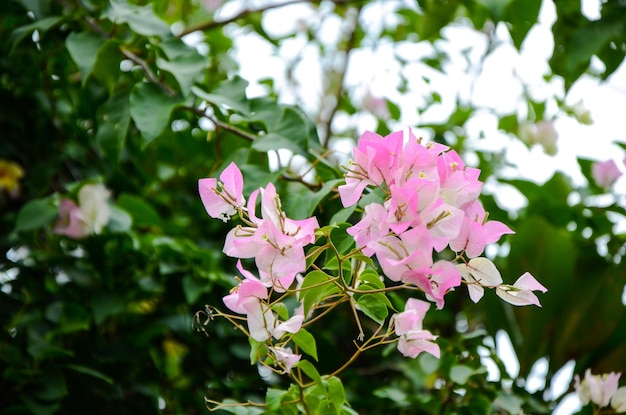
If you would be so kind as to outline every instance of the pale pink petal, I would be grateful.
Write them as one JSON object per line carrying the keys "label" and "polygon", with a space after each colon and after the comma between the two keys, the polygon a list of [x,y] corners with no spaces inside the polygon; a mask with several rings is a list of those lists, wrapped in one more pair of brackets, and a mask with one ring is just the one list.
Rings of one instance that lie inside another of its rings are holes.
{"label": "pale pink petal", "polygon": [[304,316],[300,314],[296,314],[286,321],[279,324],[272,330],[272,336],[278,340],[287,332],[294,334],[298,332],[301,328],[304,318]]}

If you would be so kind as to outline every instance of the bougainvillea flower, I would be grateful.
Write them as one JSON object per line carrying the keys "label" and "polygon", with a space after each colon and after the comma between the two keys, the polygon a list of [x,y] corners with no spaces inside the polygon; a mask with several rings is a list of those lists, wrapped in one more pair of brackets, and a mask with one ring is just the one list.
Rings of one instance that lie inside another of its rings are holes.
{"label": "bougainvillea flower", "polygon": [[514,305],[523,306],[533,304],[539,307],[541,307],[539,300],[533,291],[540,291],[544,293],[548,290],[534,278],[530,273],[526,272],[512,285],[508,285],[502,284],[496,287],[496,294],[504,300]]}
{"label": "bougainvillea flower", "polygon": [[223,298],[224,304],[231,310],[240,314],[246,314],[246,309],[243,305],[248,302],[257,302],[268,297],[268,289],[252,273],[244,269],[240,260],[237,263],[237,268],[245,278],[244,280],[231,290],[231,293]]}
{"label": "bougainvillea flower", "polygon": [[[277,292],[284,292],[294,281],[296,274],[305,271],[306,264],[303,247],[315,241],[315,230],[319,225],[315,217],[302,220],[290,220],[281,209],[280,200],[273,185],[269,183],[266,187],[253,192],[250,196],[248,203],[248,213],[252,226],[237,226],[228,233],[223,250],[229,256],[239,258],[255,258],[261,281],[268,286],[272,286]],[[255,215],[255,205],[259,192],[261,196],[261,219]]]}
{"label": "bougainvillea flower", "polygon": [[272,337],[279,339],[286,333],[296,333],[300,330],[304,317],[300,314],[296,314],[284,322],[280,322],[276,317],[272,309],[265,303],[260,301],[254,302],[243,302],[246,313],[247,322],[250,335],[255,341],[263,342]]}
{"label": "bougainvillea flower", "polygon": [[581,381],[579,376],[575,374],[575,384],[574,386],[582,403],[585,405],[592,402],[601,407],[607,407],[618,389],[618,383],[621,374],[612,372],[607,374],[599,375],[592,375],[590,369],[586,369],[584,380]]}
{"label": "bougainvillea flower", "polygon": [[216,178],[203,178],[198,181],[198,188],[201,199],[206,211],[211,217],[220,219],[225,222],[229,220],[232,216],[236,214],[238,209],[243,208],[245,204],[245,199],[243,195],[243,178],[240,170],[235,163],[230,163],[221,174],[219,183]]}
{"label": "bougainvillea flower", "polygon": [[501,274],[491,260],[481,257],[471,259],[467,264],[460,264],[456,266],[467,285],[470,298],[475,304],[484,296],[484,287],[493,288],[502,284]]}
{"label": "bougainvillea flower", "polygon": [[275,361],[283,366],[284,369],[282,373],[289,373],[294,365],[300,361],[302,355],[293,353],[291,348],[287,347],[270,347],[268,348],[274,355]]}
{"label": "bougainvillea flower", "polygon": [[614,160],[610,159],[602,162],[596,162],[592,164],[592,175],[597,185],[605,189],[609,189],[613,184],[622,174]]}
{"label": "bougainvillea flower", "polygon": [[53,230],[57,234],[62,235],[66,235],[72,238],[77,239],[83,238],[88,235],[87,229],[83,226],[82,215],[78,206],[70,199],[61,199],[59,206],[59,218]]}
{"label": "bougainvillea flower", "polygon": [[108,204],[108,200],[110,196],[110,192],[103,184],[85,184],[80,189],[78,193],[78,205],[68,199],[62,199],[59,206],[59,218],[53,230],[55,233],[66,235],[72,238],[79,239],[91,234],[99,234],[110,219],[110,209]]}
{"label": "bougainvillea flower", "polygon": [[338,190],[344,207],[349,207],[356,203],[361,196],[364,189],[369,185],[376,186],[380,185],[384,182],[391,183],[397,162],[398,156],[402,150],[403,138],[403,131],[396,132],[384,137],[370,131],[366,131],[359,140],[357,147],[353,150],[354,159],[351,163],[350,168],[346,176],[346,185],[339,186]]}
{"label": "bougainvillea flower", "polygon": [[460,208],[465,212],[464,220],[457,237],[450,241],[449,247],[456,252],[465,251],[466,255],[470,258],[476,257],[482,253],[486,245],[497,242],[503,234],[510,234],[514,233],[509,227],[498,221],[486,221],[487,215],[479,201],[475,200],[464,205]]}
{"label": "bougainvillea flower", "polygon": [[354,237],[357,247],[361,248],[364,255],[371,257],[375,252],[375,246],[378,240],[389,234],[389,226],[387,222],[387,211],[384,206],[373,202],[365,207],[365,212],[361,220],[356,224],[346,230],[348,234]]}
{"label": "bougainvillea flower", "polygon": [[426,226],[419,226],[410,229],[398,236],[387,236],[379,240],[376,246],[376,256],[386,276],[393,281],[401,281],[405,272],[431,266],[433,262],[432,256],[433,246],[432,237]]}
{"label": "bougainvillea flower", "polygon": [[626,387],[620,387],[615,393],[611,399],[611,407],[618,413],[622,413],[626,412]]}
{"label": "bougainvillea flower", "polygon": [[404,356],[414,358],[423,351],[430,353],[436,357],[440,357],[440,350],[438,345],[432,342],[437,338],[431,333],[421,327],[426,313],[430,307],[430,304],[424,301],[412,298],[409,298],[406,303],[404,311],[397,314],[393,317],[395,334],[399,336],[397,348]]}

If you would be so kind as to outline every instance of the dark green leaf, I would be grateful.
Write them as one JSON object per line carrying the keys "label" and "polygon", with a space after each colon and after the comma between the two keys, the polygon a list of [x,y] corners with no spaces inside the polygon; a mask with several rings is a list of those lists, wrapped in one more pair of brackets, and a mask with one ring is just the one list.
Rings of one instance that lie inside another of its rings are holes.
{"label": "dark green leaf", "polygon": [[317,352],[317,348],[315,338],[306,330],[301,328],[293,337],[293,340],[298,347],[305,353],[312,357],[317,361],[318,359]]}
{"label": "dark green leaf", "polygon": [[147,145],[160,135],[168,127],[172,110],[177,106],[182,104],[182,99],[178,96],[170,97],[157,86],[149,83],[138,83],[132,90],[130,96],[130,113],[137,127],[141,131],[143,138],[143,147]]}
{"label": "dark green leaf", "polygon": [[322,388],[324,388],[323,382],[319,373],[315,367],[312,363],[306,360],[301,360],[293,366],[300,369],[312,380],[319,386]]}
{"label": "dark green leaf", "polygon": [[364,294],[359,297],[356,302],[362,312],[380,325],[384,324],[385,320],[388,315],[388,305],[389,301],[383,293],[375,293],[371,294]]}
{"label": "dark green leaf", "polygon": [[137,226],[161,226],[161,219],[155,209],[142,198],[126,193],[122,193],[119,197],[117,202],[118,206],[127,211],[133,219],[133,223]]}
{"label": "dark green leaf", "polygon": [[83,83],[84,84],[94,68],[98,51],[104,42],[103,38],[91,32],[72,32],[66,39],[66,46],[70,55],[78,67],[82,75]]}
{"label": "dark green leaf", "polygon": [[97,123],[96,142],[101,150],[111,162],[118,163],[126,138],[130,121],[129,96],[124,93],[110,97],[103,105],[98,108],[97,115]]}
{"label": "dark green leaf", "polygon": [[41,227],[49,223],[58,216],[58,209],[50,199],[36,199],[28,202],[21,208],[18,214],[14,229],[16,232],[33,230]]}
{"label": "dark green leaf", "polygon": [[110,0],[110,7],[104,16],[113,22],[118,24],[123,23],[127,23],[132,30],[144,36],[152,36],[167,37],[171,35],[169,26],[162,20],[158,18],[154,12],[150,3],[145,6],[132,5],[123,0]]}

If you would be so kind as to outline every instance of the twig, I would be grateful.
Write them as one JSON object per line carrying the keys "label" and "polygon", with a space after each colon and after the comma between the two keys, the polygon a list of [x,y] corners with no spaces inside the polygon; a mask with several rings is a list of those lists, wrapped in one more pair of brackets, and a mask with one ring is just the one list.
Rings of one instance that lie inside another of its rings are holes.
{"label": "twig", "polygon": [[[358,6],[348,22],[343,36],[347,39],[341,68],[337,72],[338,77],[336,89],[332,94],[335,99],[330,105],[326,119],[321,119],[322,126],[321,127],[322,132],[321,143],[324,148],[327,148],[328,142],[332,133],[332,123],[339,106],[344,89],[345,76],[348,68],[349,60],[349,56],[356,44],[356,34],[359,22],[362,6]],[[322,112],[319,117],[322,118],[324,113]]]}
{"label": "twig", "polygon": [[141,67],[149,81],[150,81],[158,86],[170,97],[175,95],[177,91],[175,91],[167,85],[158,79],[145,60],[142,59],[129,50],[123,47],[120,47],[120,53],[127,58]]}
{"label": "twig", "polygon": [[223,26],[243,18],[251,14],[260,13],[273,9],[300,3],[307,3],[312,1],[310,0],[289,0],[279,3],[272,4],[256,9],[246,9],[235,15],[229,18],[221,20],[210,20],[197,23],[183,30],[178,36],[182,37],[196,31],[208,30]]}

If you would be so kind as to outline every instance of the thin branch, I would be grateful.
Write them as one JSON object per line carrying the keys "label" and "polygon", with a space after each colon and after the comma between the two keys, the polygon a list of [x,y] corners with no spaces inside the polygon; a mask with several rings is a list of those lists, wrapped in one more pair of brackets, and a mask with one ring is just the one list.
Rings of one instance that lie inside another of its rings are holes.
{"label": "thin branch", "polygon": [[222,129],[233,133],[249,141],[255,141],[258,137],[255,135],[247,132],[236,127],[219,120],[209,115],[204,111],[198,108],[186,106],[180,108],[193,112],[199,116],[207,118],[217,129]]}
{"label": "thin branch", "polygon": [[122,55],[141,67],[149,81],[160,87],[168,96],[173,96],[177,93],[174,90],[160,80],[158,78],[150,68],[146,61],[142,59],[129,50],[123,47],[120,47],[120,51]]}
{"label": "thin branch", "polygon": [[358,28],[360,15],[361,15],[362,6],[359,6],[354,9],[354,12],[347,23],[344,33],[344,37],[346,40],[342,65],[335,74],[338,76],[336,88],[332,93],[334,101],[329,104],[328,115],[323,119],[324,112],[320,112],[322,134],[321,135],[322,146],[326,149],[332,132],[332,123],[338,109],[341,98],[344,91],[344,82],[349,62],[350,54],[356,45],[356,33]]}
{"label": "thin branch", "polygon": [[310,0],[290,0],[279,3],[272,4],[256,9],[246,9],[231,17],[221,20],[210,20],[197,23],[183,30],[178,36],[183,37],[191,33],[198,31],[210,30],[216,28],[221,27],[255,13],[262,13],[268,10],[287,6],[300,3],[308,3],[313,2]]}

